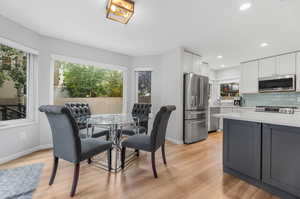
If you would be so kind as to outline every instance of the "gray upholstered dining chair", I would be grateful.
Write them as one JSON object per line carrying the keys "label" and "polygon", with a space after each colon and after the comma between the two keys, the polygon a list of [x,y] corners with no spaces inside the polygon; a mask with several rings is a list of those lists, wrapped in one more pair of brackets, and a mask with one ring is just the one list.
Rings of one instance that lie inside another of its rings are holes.
{"label": "gray upholstered dining chair", "polygon": [[146,135],[138,135],[132,136],[122,142],[122,151],[121,155],[122,169],[124,169],[125,165],[125,160],[126,148],[132,148],[137,150],[141,150],[149,152],[151,152],[151,157],[153,173],[155,178],[157,178],[157,173],[155,163],[155,152],[161,147],[164,164],[167,164],[166,160],[165,151],[165,141],[166,131],[171,112],[175,110],[176,108],[175,106],[171,105],[167,106],[163,106],[159,111],[156,116],[153,124],[153,128],[150,136]]}
{"label": "gray upholstered dining chair", "polygon": [[89,129],[93,130],[92,131],[91,137],[96,138],[100,137],[105,136],[107,141],[109,138],[109,132],[107,129],[97,128],[96,127],[91,125],[92,124],[87,124],[87,119],[91,117],[91,109],[88,103],[70,102],[66,103],[65,102],[65,107],[67,107],[70,111],[72,115],[75,119],[77,123],[80,132],[79,134],[81,138],[84,138],[88,136],[87,134]]}
{"label": "gray upholstered dining chair", "polygon": [[53,149],[54,161],[52,173],[49,183],[49,186],[53,184],[56,174],[59,159],[63,159],[70,162],[74,163],[75,167],[72,188],[70,194],[72,198],[75,194],[79,176],[80,162],[86,160],[90,163],[92,157],[107,150],[108,166],[109,170],[111,170],[111,154],[112,142],[108,141],[104,141],[94,138],[80,139],[79,134],[79,130],[78,125],[75,119],[72,115],[69,109],[63,106],[48,105],[44,105],[39,108],[40,111],[45,113],[48,119],[51,128],[53,141]]}

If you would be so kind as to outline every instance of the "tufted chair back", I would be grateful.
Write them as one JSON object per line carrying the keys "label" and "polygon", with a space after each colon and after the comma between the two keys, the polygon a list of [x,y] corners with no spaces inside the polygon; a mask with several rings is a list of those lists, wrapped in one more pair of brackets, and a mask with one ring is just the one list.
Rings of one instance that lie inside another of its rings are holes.
{"label": "tufted chair back", "polygon": [[82,129],[87,127],[86,124],[86,118],[90,117],[91,113],[90,106],[89,108],[89,104],[85,103],[76,103],[73,102],[69,103],[65,103],[65,107],[67,107],[70,111],[73,117],[74,117],[78,124],[79,129]]}
{"label": "tufted chair back", "polygon": [[170,116],[173,111],[176,110],[176,106],[172,105],[167,105],[169,106],[163,106],[156,115],[153,125],[153,128],[151,134],[151,142],[155,150],[157,150],[165,141],[167,127]]}
{"label": "tufted chair back", "polygon": [[147,129],[148,129],[148,125],[149,115],[151,112],[151,106],[152,106],[151,104],[135,103],[132,110],[132,116],[139,118],[140,124],[142,126],[146,128]]}

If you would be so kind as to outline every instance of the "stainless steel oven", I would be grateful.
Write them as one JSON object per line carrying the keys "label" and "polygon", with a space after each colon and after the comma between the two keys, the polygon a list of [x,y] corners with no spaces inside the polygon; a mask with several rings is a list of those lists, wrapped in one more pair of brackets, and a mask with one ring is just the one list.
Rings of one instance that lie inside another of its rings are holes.
{"label": "stainless steel oven", "polygon": [[296,89],[296,76],[294,75],[283,75],[281,76],[275,76],[271,77],[259,78],[258,83],[259,88],[259,92],[278,92],[291,91],[295,91]]}

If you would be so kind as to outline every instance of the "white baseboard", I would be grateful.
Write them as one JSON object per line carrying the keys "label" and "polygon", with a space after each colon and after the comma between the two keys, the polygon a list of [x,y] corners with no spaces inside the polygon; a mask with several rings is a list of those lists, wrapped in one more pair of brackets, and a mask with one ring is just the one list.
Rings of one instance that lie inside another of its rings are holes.
{"label": "white baseboard", "polygon": [[183,141],[177,140],[173,138],[166,137],[166,141],[167,140],[175,144],[183,144]]}
{"label": "white baseboard", "polygon": [[40,146],[35,146],[37,147],[34,147],[30,149],[20,152],[17,153],[6,157],[4,157],[0,159],[0,164],[2,164],[10,161],[21,157],[27,155],[36,151],[40,150]]}
{"label": "white baseboard", "polygon": [[39,150],[49,149],[53,148],[53,145],[51,144],[44,144],[46,145],[41,145],[39,146]]}
{"label": "white baseboard", "polygon": [[[30,149],[20,152],[17,153],[6,157],[0,158],[0,164],[2,164],[16,159],[21,157],[32,153],[41,150],[53,148],[53,145],[51,144],[44,144],[46,145],[42,145],[36,146]],[[181,141],[171,138],[166,137],[166,141],[167,140],[175,144],[183,144],[183,141]]]}
{"label": "white baseboard", "polygon": [[16,159],[21,157],[32,153],[40,150],[49,149],[53,147],[52,144],[45,144],[47,145],[42,145],[36,146],[30,149],[20,152],[14,154],[6,157],[0,158],[0,164],[2,164]]}

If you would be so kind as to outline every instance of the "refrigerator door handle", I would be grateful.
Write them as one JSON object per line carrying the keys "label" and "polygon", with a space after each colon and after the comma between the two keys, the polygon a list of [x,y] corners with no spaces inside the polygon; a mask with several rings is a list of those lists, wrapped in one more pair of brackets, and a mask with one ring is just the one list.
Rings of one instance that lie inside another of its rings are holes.
{"label": "refrigerator door handle", "polygon": [[200,121],[196,121],[188,122],[191,124],[197,124],[206,123],[206,120],[202,120]]}
{"label": "refrigerator door handle", "polygon": [[208,111],[192,111],[187,114],[191,115],[204,114]]}
{"label": "refrigerator door handle", "polygon": [[191,96],[191,105],[190,103],[191,107],[194,107],[194,96]]}

